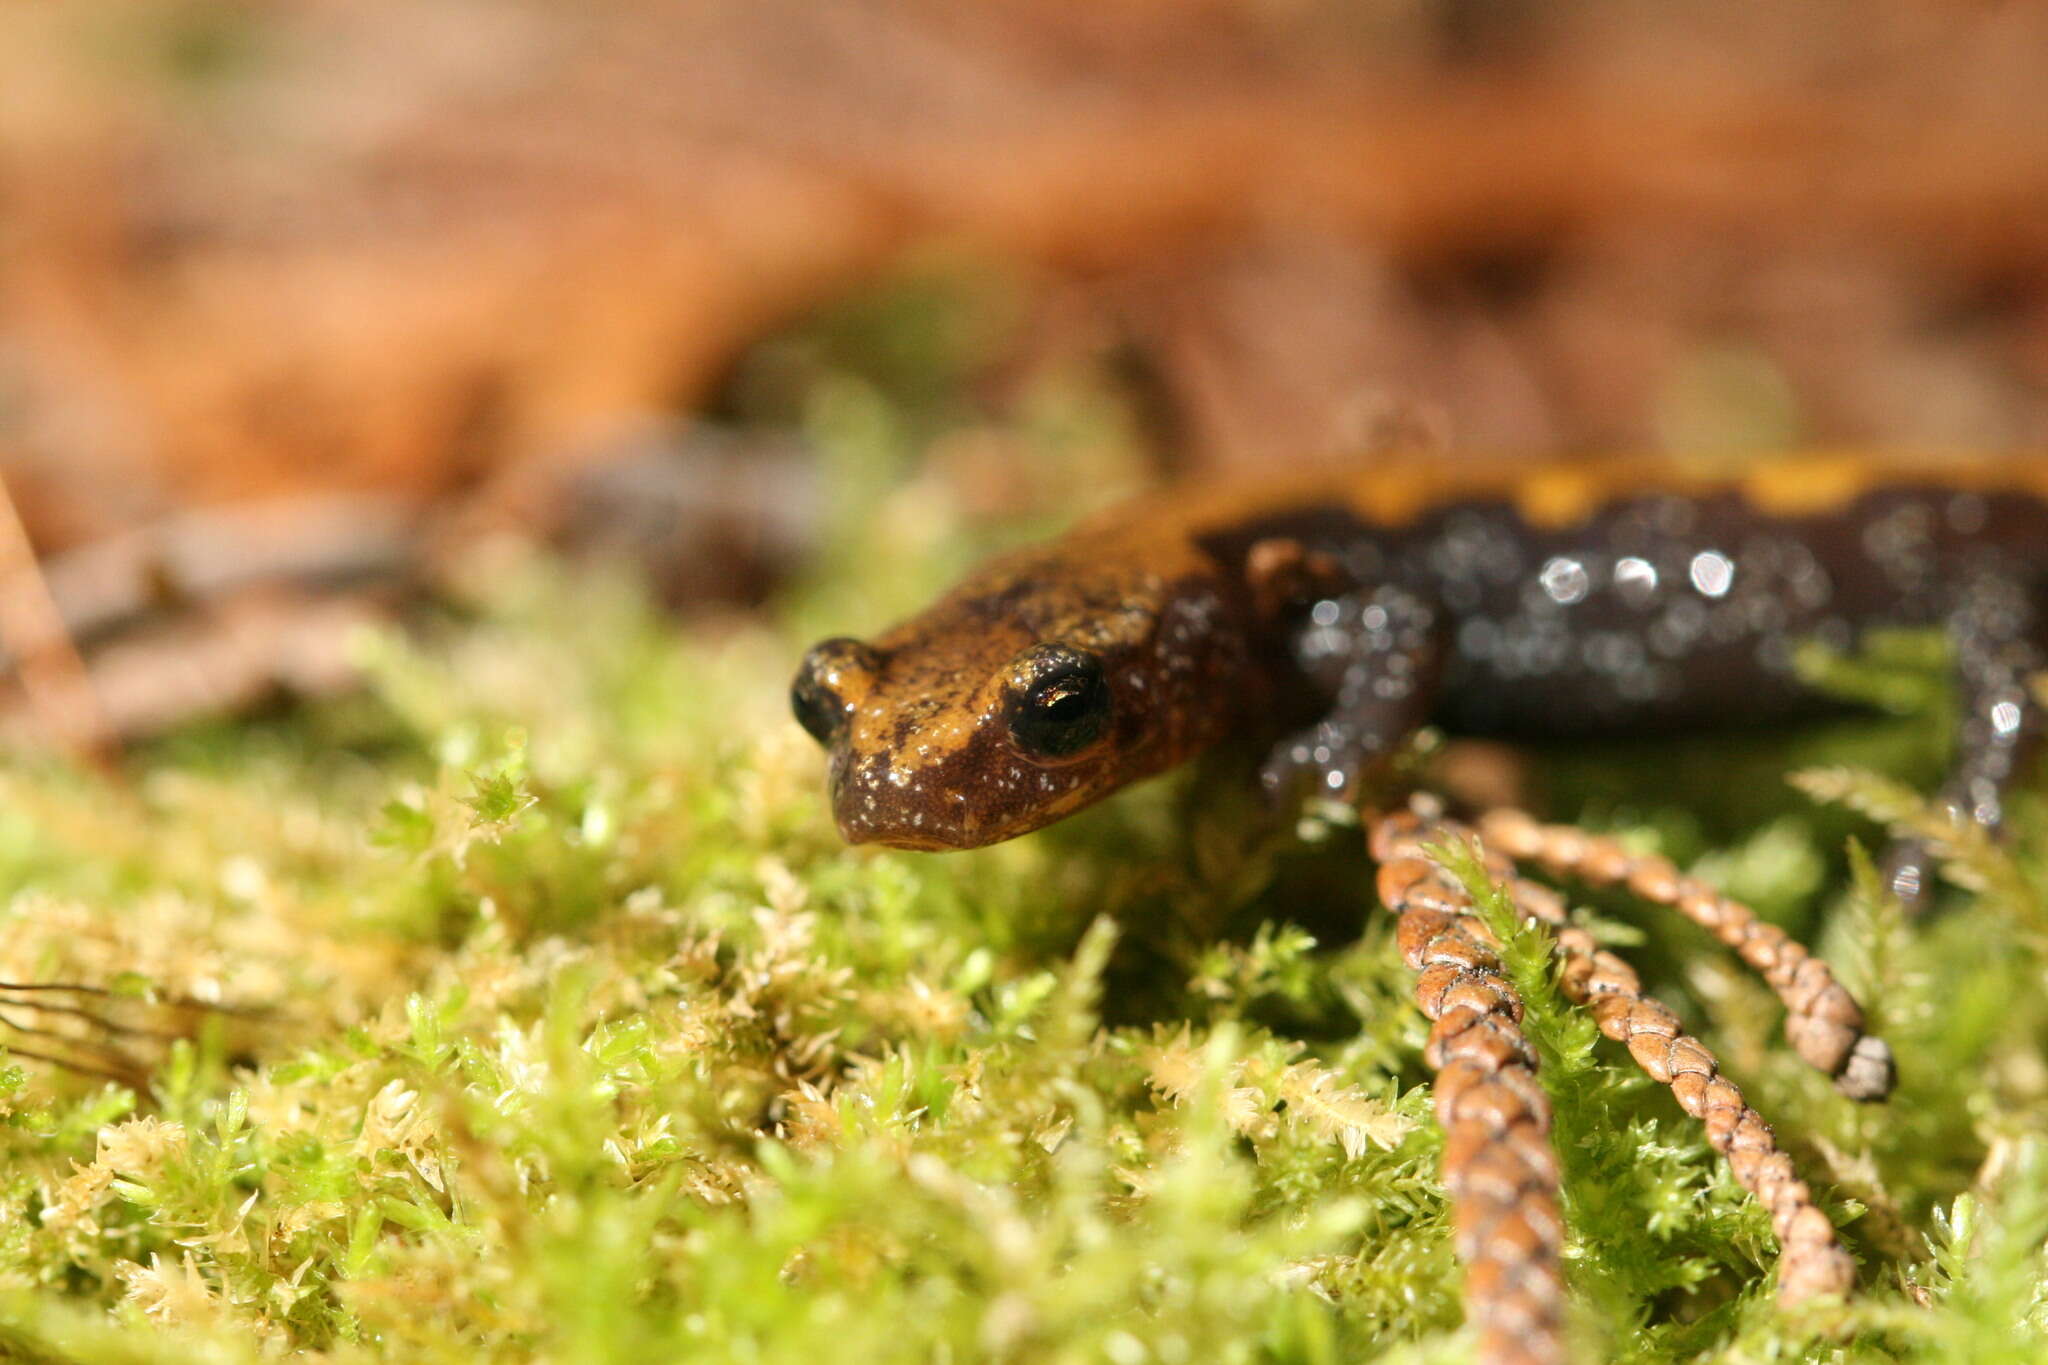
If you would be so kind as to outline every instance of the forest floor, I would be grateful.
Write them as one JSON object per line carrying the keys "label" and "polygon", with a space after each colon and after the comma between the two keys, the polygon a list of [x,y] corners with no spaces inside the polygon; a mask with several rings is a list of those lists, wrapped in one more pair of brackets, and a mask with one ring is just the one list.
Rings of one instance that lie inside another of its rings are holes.
{"label": "forest floor", "polygon": [[[786,678],[807,638],[872,628],[911,606],[992,540],[1045,528],[976,525],[952,482],[922,475],[883,396],[852,382],[819,395],[809,420],[835,526],[806,578],[765,613],[675,626],[622,580],[510,554],[474,574],[474,592],[410,634],[365,635],[362,695],[183,733],[133,754],[117,781],[26,758],[0,774],[1,977],[111,985],[106,997],[0,992],[0,1340],[12,1358],[53,1361],[1463,1361],[1458,1282],[1430,1118],[1423,1023],[1355,830],[1340,815],[1273,831],[1212,767],[1149,785],[1038,835],[970,855],[844,848],[826,816],[819,753],[788,718]],[[1917,713],[1789,733],[1536,757],[1534,779],[1553,811],[1658,848],[1715,879],[1826,953],[1867,1003],[1901,1065],[1888,1106],[1855,1107],[1799,1063],[1778,1035],[1779,1007],[1730,955],[1676,919],[1602,898],[1587,915],[1643,971],[1775,1124],[1862,1264],[1851,1302],[1781,1312],[1772,1299],[1775,1249],[1764,1213],[1718,1165],[1697,1125],[1539,981],[1529,1018],[1552,1065],[1576,1327],[1590,1357],[1609,1360],[2035,1361],[2048,1349],[2048,821],[2031,798],[2010,856],[1977,851],[1957,872],[1983,889],[1951,892],[1945,913],[1911,925],[1876,893],[1853,844],[1876,847],[1882,831],[1793,789],[1784,773],[1846,766],[1925,785],[1942,742],[1939,674],[1910,647],[1874,671],[1834,670]],[[1105,487],[1123,444],[1085,403],[1049,409],[1015,433],[1048,486]],[[52,1050],[104,1066],[122,1080],[53,1069],[28,1055]],[[219,1002],[193,1040],[182,997]],[[1867,806],[1891,795],[1874,777],[1847,783]],[[115,1018],[109,1035],[54,1004]]]}

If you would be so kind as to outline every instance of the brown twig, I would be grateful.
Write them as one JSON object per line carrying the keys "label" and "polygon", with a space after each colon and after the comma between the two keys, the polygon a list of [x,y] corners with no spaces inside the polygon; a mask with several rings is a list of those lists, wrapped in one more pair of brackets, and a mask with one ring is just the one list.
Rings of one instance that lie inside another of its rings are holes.
{"label": "brown twig", "polygon": [[49,739],[73,758],[103,769],[111,767],[115,746],[114,734],[99,705],[88,672],[75,647],[62,614],[52,596],[4,477],[0,477],[0,639],[17,662],[19,676],[37,720]]}
{"label": "brown twig", "polygon": [[252,590],[276,589],[305,594],[404,583],[417,572],[422,518],[418,511],[395,497],[311,495],[247,500],[230,505],[184,510],[54,555],[41,565],[41,575],[71,638],[86,642],[169,611],[233,600]]}
{"label": "brown twig", "polygon": [[1433,1025],[1424,1058],[1435,1071],[1435,1112],[1447,1138],[1441,1166],[1456,1225],[1458,1253],[1466,1268],[1466,1312],[1479,1329],[1479,1358],[1489,1365],[1556,1365],[1566,1359],[1563,1334],[1562,1223],[1558,1208],[1558,1166],[1547,1140],[1552,1111],[1537,1079],[1534,1053],[1520,1029],[1522,1002],[1503,974],[1494,937],[1474,911],[1469,897],[1405,840],[1411,828],[1396,817],[1369,826],[1381,900],[1398,915],[1397,936],[1405,961],[1418,972],[1414,999]]}
{"label": "brown twig", "polygon": [[[196,607],[182,618],[97,645],[87,667],[104,716],[123,741],[153,737],[201,716],[234,712],[277,693],[324,697],[344,690],[358,682],[354,643],[358,630],[389,619],[386,603],[366,594],[312,596],[279,591],[244,590],[228,600]],[[9,737],[24,721],[20,712],[0,701],[0,738]]]}
{"label": "brown twig", "polygon": [[5,1046],[7,1053],[110,1079],[140,1089],[175,1041],[196,1037],[203,1019],[280,1023],[277,1013],[262,1006],[211,1004],[181,996],[157,998],[124,994],[103,987],[71,983],[31,983],[0,981],[0,1030],[6,1030]]}
{"label": "brown twig", "polygon": [[1632,853],[1613,839],[1561,825],[1544,825],[1520,810],[1496,810],[1480,818],[1479,830],[1488,845],[1511,858],[1536,862],[1554,875],[1572,877],[1593,886],[1625,885],[1639,898],[1673,909],[1715,934],[1770,986],[1787,1008],[1785,1034],[1796,1052],[1810,1064],[1834,1078],[1838,1089],[1855,1100],[1883,1100],[1895,1081],[1895,1067],[1887,1044],[1864,1032],[1865,1017],[1858,1003],[1835,979],[1827,964],[1777,927],[1759,919],[1751,908],[1680,872],[1663,856]]}
{"label": "brown twig", "polygon": [[147,1039],[161,1042],[172,1041],[188,1036],[188,1030],[123,1023],[106,1013],[80,1005],[61,1003],[0,993],[0,1009],[18,1008],[75,1020],[110,1036]]}
{"label": "brown twig", "polygon": [[[7,1054],[51,1063],[75,1071],[107,1078],[139,1089],[152,1069],[150,1063],[115,1045],[59,1029],[40,1026],[17,1018],[8,1007],[20,1002],[0,1002],[0,1026],[9,1032],[5,1042]],[[20,1038],[36,1040],[24,1046]]]}

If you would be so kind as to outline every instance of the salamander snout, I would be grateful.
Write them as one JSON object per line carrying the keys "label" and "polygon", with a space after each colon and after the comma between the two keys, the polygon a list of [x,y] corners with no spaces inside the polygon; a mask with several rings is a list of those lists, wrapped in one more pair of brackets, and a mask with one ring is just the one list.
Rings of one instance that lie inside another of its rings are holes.
{"label": "salamander snout", "polygon": [[[1143,715],[1118,706],[1108,668],[1100,656],[1060,641],[1029,644],[1020,651],[983,633],[962,632],[946,636],[947,647],[892,652],[849,638],[828,639],[808,651],[790,687],[794,717],[829,753],[832,808],[841,833],[850,842],[923,849],[973,848],[1034,829],[1117,785],[1119,716],[1128,731]],[[991,669],[987,651],[1002,660]]]}
{"label": "salamander snout", "polygon": [[[957,844],[921,831],[931,799],[921,783],[910,782],[889,747],[874,744],[875,723],[890,709],[879,683],[884,657],[870,645],[850,637],[834,637],[815,645],[805,654],[790,688],[791,710],[799,725],[825,748],[830,758],[830,782],[833,813],[842,834],[850,843],[878,842],[900,847],[939,848]],[[908,742],[908,734],[898,734],[897,743]]]}

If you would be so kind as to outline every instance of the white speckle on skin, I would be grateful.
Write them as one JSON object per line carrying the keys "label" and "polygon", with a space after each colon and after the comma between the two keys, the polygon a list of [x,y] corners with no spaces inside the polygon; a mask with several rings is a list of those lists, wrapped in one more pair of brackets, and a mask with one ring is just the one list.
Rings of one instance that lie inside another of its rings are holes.
{"label": "white speckle on skin", "polygon": [[1659,581],[1658,571],[1650,561],[1639,557],[1629,556],[1618,560],[1614,566],[1613,577],[1616,591],[1623,601],[1633,606],[1641,606],[1655,596]]}
{"label": "white speckle on skin", "polygon": [[1708,624],[1705,606],[1696,599],[1682,598],[1670,605],[1669,609],[1648,629],[1647,638],[1653,650],[1669,658],[1677,658],[1689,653]]}
{"label": "white speckle on skin", "polygon": [[1707,597],[1718,598],[1726,595],[1733,584],[1735,565],[1728,557],[1717,550],[1704,550],[1693,556],[1689,566],[1689,578],[1696,590]]}
{"label": "white speckle on skin", "polygon": [[1641,641],[1627,634],[1614,631],[1603,631],[1590,634],[1581,645],[1581,658],[1586,667],[1598,673],[1619,676],[1640,668],[1645,664],[1644,653]]}
{"label": "white speckle on skin", "polygon": [[1590,577],[1585,566],[1579,560],[1558,555],[1545,563],[1539,573],[1539,581],[1545,592],[1552,600],[1561,605],[1572,605],[1585,599],[1590,587]]}
{"label": "white speckle on skin", "polygon": [[1994,780],[1987,778],[1976,778],[1968,784],[1972,817],[1979,825],[1994,826],[2002,822],[2002,806],[1997,784]]}
{"label": "white speckle on skin", "polygon": [[1474,659],[1490,658],[1498,648],[1501,635],[1500,627],[1488,617],[1476,616],[1467,619],[1458,626],[1457,645],[1460,653],[1466,657]]}
{"label": "white speckle on skin", "polygon": [[1903,502],[1863,528],[1862,542],[1866,557],[1901,591],[1910,590],[1926,582],[1934,569],[1934,547],[1931,535],[1934,518],[1933,510],[1922,502]]}

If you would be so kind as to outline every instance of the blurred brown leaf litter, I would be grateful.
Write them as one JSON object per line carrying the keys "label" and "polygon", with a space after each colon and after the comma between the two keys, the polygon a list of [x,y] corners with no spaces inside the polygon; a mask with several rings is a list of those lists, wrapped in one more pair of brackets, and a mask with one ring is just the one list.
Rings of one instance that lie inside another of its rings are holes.
{"label": "blurred brown leaf litter", "polygon": [[[100,617],[222,638],[213,616],[293,618],[303,608],[415,582],[423,543],[507,520],[648,555],[672,600],[757,601],[803,547],[801,455],[777,432],[697,433],[691,419],[724,410],[749,350],[940,248],[1015,274],[1024,307],[990,369],[1061,360],[1116,368],[1153,429],[1161,469],[1269,464],[1420,440],[1457,450],[1740,449],[1788,442],[2042,451],[2048,440],[2048,5],[1823,1],[1768,9],[1428,0],[1158,3],[729,0],[593,5],[494,0],[353,4],[329,0],[13,0],[0,49],[0,469],[60,600],[101,565]],[[362,540],[265,560],[277,524],[339,518]],[[195,690],[225,703],[271,682],[262,659]]]}

